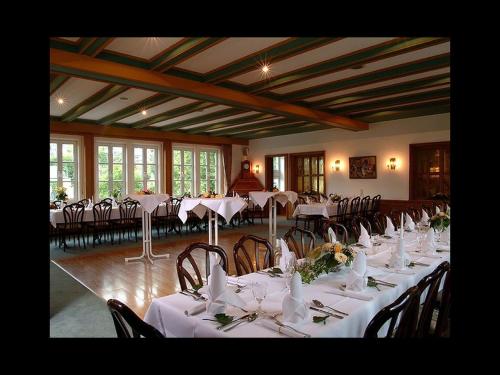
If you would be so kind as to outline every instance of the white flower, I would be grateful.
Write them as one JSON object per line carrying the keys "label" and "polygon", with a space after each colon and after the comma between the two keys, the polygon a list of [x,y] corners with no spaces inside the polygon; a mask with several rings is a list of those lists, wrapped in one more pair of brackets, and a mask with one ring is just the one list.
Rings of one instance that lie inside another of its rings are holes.
{"label": "white flower", "polygon": [[340,263],[345,264],[348,259],[348,258],[345,254],[341,253],[335,253],[334,258]]}

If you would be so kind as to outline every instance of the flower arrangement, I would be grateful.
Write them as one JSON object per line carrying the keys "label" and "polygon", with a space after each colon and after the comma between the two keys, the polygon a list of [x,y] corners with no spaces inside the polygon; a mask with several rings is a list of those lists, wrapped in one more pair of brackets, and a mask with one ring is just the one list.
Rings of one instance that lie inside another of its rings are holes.
{"label": "flower arrangement", "polygon": [[56,188],[56,195],[55,195],[57,200],[66,201],[67,199],[66,187],[64,187],[60,186]]}
{"label": "flower arrangement", "polygon": [[341,196],[335,193],[331,194],[329,194],[329,198],[330,198],[332,202],[340,201],[341,200]]}
{"label": "flower arrangement", "polygon": [[441,212],[435,215],[430,218],[430,226],[435,229],[434,230],[438,231],[442,231],[450,225],[450,216],[446,213],[441,211]]}
{"label": "flower arrangement", "polygon": [[297,270],[300,274],[304,283],[309,283],[318,277],[322,273],[336,272],[344,265],[349,266],[354,259],[355,254],[348,245],[344,245],[339,242],[334,244],[329,242],[321,245],[312,250],[307,256],[305,262],[298,266]]}
{"label": "flower arrangement", "polygon": [[222,194],[217,194],[213,191],[209,191],[209,192],[202,193],[202,197],[205,198],[222,198],[225,196]]}
{"label": "flower arrangement", "polygon": [[116,188],[114,189],[113,190],[112,195],[115,200],[117,200],[120,194],[121,194],[121,190],[117,188]]}
{"label": "flower arrangement", "polygon": [[151,190],[146,188],[145,188],[141,189],[141,190],[137,192],[137,194],[142,195],[150,195],[154,194],[154,191]]}

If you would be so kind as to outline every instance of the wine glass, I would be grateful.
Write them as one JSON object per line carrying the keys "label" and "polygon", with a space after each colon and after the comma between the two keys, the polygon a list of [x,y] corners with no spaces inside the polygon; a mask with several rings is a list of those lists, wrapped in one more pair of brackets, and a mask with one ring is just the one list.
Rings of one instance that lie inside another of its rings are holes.
{"label": "wine glass", "polygon": [[268,286],[266,282],[261,281],[257,281],[252,283],[252,292],[255,299],[258,303],[258,305],[257,314],[259,315],[263,312],[261,308],[261,304],[262,302],[265,298],[267,294],[267,288]]}
{"label": "wine glass", "polygon": [[290,291],[290,289],[291,279],[297,267],[297,261],[295,253],[292,252],[287,259],[284,272],[285,274],[285,279],[286,285],[289,291]]}

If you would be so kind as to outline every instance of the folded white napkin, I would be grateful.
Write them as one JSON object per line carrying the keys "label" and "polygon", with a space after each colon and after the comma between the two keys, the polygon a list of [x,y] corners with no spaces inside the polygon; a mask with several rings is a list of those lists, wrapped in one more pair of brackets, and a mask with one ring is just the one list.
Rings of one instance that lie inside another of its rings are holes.
{"label": "folded white napkin", "polygon": [[385,231],[385,235],[392,237],[395,235],[395,228],[391,220],[388,216],[386,216],[387,224]]}
{"label": "folded white napkin", "polygon": [[363,291],[367,285],[368,278],[367,277],[367,262],[365,253],[362,251],[356,252],[356,256],[353,262],[352,268],[347,276],[346,281],[346,289],[353,291]]}
{"label": "folded white napkin", "polygon": [[335,243],[337,242],[335,233],[331,227],[329,227],[328,230],[328,236],[329,240],[331,243]]}
{"label": "folded white napkin", "polygon": [[438,214],[440,213],[440,209],[437,205],[435,209],[437,215]]}
{"label": "folded white napkin", "polygon": [[326,205],[329,206],[333,205],[334,203],[330,197],[326,202]]}
{"label": "folded white napkin", "polygon": [[446,213],[449,217],[450,215],[451,209],[449,205],[446,205]]}
{"label": "folded white napkin", "polygon": [[360,236],[358,240],[358,243],[363,245],[368,248],[371,248],[372,246],[370,237],[367,231],[361,223],[360,224]]}
{"label": "folded white napkin", "polygon": [[333,289],[329,289],[328,292],[334,294],[346,297],[368,301],[372,300],[373,298],[372,297],[365,294],[347,290]]}
{"label": "folded white napkin", "polygon": [[290,337],[307,337],[303,334],[301,334],[292,329],[288,327],[281,326],[277,324],[273,321],[269,319],[262,319],[261,321],[260,319],[260,324],[265,327]]}
{"label": "folded white napkin", "polygon": [[424,253],[429,254],[435,254],[436,246],[437,248],[434,235],[434,230],[432,227],[428,229],[426,236],[423,242],[422,249]]}
{"label": "folded white napkin", "polygon": [[302,281],[300,274],[297,272],[295,272],[291,280],[290,290],[290,294],[285,295],[282,303],[283,319],[286,322],[296,323],[300,323],[307,319],[309,315],[309,310],[303,298]]}
{"label": "folded white napkin", "polygon": [[407,212],[406,214],[406,218],[405,229],[410,231],[414,231],[415,229],[415,224],[411,217]]}
{"label": "folded white napkin", "polygon": [[311,200],[309,196],[306,196],[305,200],[306,202],[306,204],[311,204]]}
{"label": "folded white napkin", "polygon": [[198,314],[205,311],[206,309],[206,303],[202,302],[204,303],[200,303],[193,307],[187,310],[185,310],[185,314],[186,316],[190,316]]}
{"label": "folded white napkin", "polygon": [[209,284],[207,290],[208,297],[206,303],[206,309],[208,313],[214,315],[220,313],[224,313],[226,304],[228,304],[239,307],[244,307],[246,303],[230,288],[226,287],[226,274],[220,264],[215,264],[212,268],[211,274],[208,280]]}
{"label": "folded white napkin", "polygon": [[320,203],[326,203],[327,199],[321,195],[320,196]]}
{"label": "folded white napkin", "polygon": [[411,257],[404,251],[405,243],[404,237],[400,236],[396,247],[394,251],[393,251],[389,260],[389,267],[400,270],[404,270],[411,261]]}
{"label": "folded white napkin", "polygon": [[227,280],[228,284],[244,286],[247,286],[248,284],[248,282],[237,277],[229,276],[228,275]]}
{"label": "folded white napkin", "polygon": [[279,268],[284,272],[286,268],[287,263],[291,253],[286,243],[283,239],[280,239],[280,243],[281,255],[279,262]]}
{"label": "folded white napkin", "polygon": [[429,221],[429,217],[426,211],[422,209],[422,217],[420,222],[424,224],[428,224]]}

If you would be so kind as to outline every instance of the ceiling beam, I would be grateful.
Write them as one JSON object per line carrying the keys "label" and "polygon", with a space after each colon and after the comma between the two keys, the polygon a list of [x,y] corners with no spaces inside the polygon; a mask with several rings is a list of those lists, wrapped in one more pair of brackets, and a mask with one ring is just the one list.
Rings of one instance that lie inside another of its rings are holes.
{"label": "ceiling beam", "polygon": [[190,119],[188,119],[171,124],[165,125],[159,128],[162,130],[167,131],[174,130],[199,123],[203,123],[209,121],[218,120],[216,119],[228,117],[248,112],[246,110],[237,108],[230,108],[223,110],[219,111],[200,116]]}
{"label": "ceiling beam", "polygon": [[443,54],[430,57],[371,72],[328,83],[307,88],[291,92],[282,96],[282,100],[292,101],[321,95],[349,88],[351,88],[388,80],[446,67],[450,65],[450,53]]}
{"label": "ceiling beam", "polygon": [[438,99],[425,101],[414,103],[409,103],[390,106],[360,111],[352,112],[353,117],[363,117],[370,116],[377,113],[393,113],[397,111],[404,110],[417,110],[425,108],[432,106],[445,105],[450,105],[450,101],[449,97],[444,99]]}
{"label": "ceiling beam", "polygon": [[202,126],[191,129],[185,131],[190,134],[195,134],[204,133],[210,130],[225,128],[225,127],[230,126],[250,123],[267,119],[275,117],[274,115],[268,114],[255,114],[235,119],[223,121],[219,123],[207,125]]}
{"label": "ceiling beam", "polygon": [[213,135],[230,135],[248,132],[249,131],[254,131],[266,129],[271,128],[278,128],[287,125],[294,126],[298,124],[305,124],[308,122],[298,121],[292,121],[289,119],[275,119],[277,120],[268,121],[256,124],[252,124],[245,126],[244,125],[233,128],[227,129],[223,129],[216,131],[208,133],[208,134]]}
{"label": "ceiling beam", "polygon": [[183,96],[256,111],[264,112],[295,119],[313,122],[355,131],[368,130],[368,124],[345,117],[339,116],[316,110],[228,89],[210,84],[192,81],[155,72],[80,55],[50,48],[50,68],[52,72],[104,81],[115,84],[155,91],[168,94]]}
{"label": "ceiling beam", "polygon": [[247,135],[235,136],[243,139],[254,139],[270,137],[283,135],[287,135],[313,131],[330,129],[332,128],[321,124],[308,124],[301,126],[287,127],[286,129],[270,130],[264,130],[253,133]]}
{"label": "ceiling beam", "polygon": [[405,118],[425,116],[450,112],[450,104],[431,105],[429,104],[424,107],[419,108],[415,109],[406,109],[404,108],[388,112],[386,111],[381,111],[373,113],[369,115],[361,115],[357,117],[370,123],[395,120]]}

